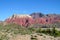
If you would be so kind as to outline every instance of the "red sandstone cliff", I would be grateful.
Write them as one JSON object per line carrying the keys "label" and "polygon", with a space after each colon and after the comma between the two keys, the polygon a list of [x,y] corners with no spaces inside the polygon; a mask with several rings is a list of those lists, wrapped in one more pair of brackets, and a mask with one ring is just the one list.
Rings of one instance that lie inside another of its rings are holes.
{"label": "red sandstone cliff", "polygon": [[58,15],[44,15],[40,13],[34,13],[30,15],[12,15],[14,16],[7,18],[9,19],[4,20],[8,23],[14,23],[18,24],[22,26],[28,26],[32,24],[36,24],[34,23],[39,24],[51,24],[56,22],[60,22],[60,16]]}
{"label": "red sandstone cliff", "polygon": [[13,15],[13,16],[7,19],[6,20],[7,23],[12,23],[10,22],[18,24],[22,26],[27,26],[33,24],[34,21],[32,17],[28,15]]}

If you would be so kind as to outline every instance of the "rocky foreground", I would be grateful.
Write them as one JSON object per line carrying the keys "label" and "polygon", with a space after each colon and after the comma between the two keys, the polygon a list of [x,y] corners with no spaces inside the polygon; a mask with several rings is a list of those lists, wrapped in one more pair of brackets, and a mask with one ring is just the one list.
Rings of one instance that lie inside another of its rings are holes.
{"label": "rocky foreground", "polygon": [[[53,37],[53,36],[45,35],[45,34],[36,34],[36,33],[29,35],[27,33],[26,35],[20,35],[19,33],[18,35],[14,35],[13,37],[11,34],[9,34],[7,35],[9,38],[8,40],[60,40],[60,37]],[[7,39],[6,40],[7,40]]]}
{"label": "rocky foreground", "polygon": [[[17,24],[8,24],[8,25],[5,25],[5,26],[1,24],[0,24],[0,40],[60,40],[60,30],[55,30],[55,28],[49,29],[49,28],[46,28],[44,29],[44,28],[33,28],[32,26],[31,28],[22,27],[23,26],[17,25]],[[57,28],[57,29],[59,29]],[[55,32],[55,33],[54,32]],[[55,34],[55,35],[54,34]]]}

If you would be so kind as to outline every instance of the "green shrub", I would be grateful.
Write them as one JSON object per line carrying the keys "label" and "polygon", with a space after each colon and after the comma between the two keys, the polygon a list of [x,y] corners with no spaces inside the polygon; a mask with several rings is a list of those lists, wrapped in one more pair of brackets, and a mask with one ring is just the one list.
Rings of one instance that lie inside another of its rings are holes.
{"label": "green shrub", "polygon": [[42,32],[41,28],[38,28],[36,31],[36,33],[41,33]]}

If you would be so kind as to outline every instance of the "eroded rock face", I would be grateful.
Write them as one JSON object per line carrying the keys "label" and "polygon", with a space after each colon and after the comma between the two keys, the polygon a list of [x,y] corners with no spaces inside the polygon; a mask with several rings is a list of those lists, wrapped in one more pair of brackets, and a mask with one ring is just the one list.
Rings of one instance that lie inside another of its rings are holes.
{"label": "eroded rock face", "polygon": [[27,15],[13,15],[13,16],[7,19],[6,20],[7,23],[12,23],[10,22],[18,24],[22,26],[27,26],[33,24],[33,18],[31,16]]}
{"label": "eroded rock face", "polygon": [[30,15],[19,15],[15,14],[11,17],[10,17],[4,21],[8,22],[6,23],[12,23],[10,22],[18,24],[22,26],[26,26],[26,27],[32,24],[50,24],[58,22],[60,22],[60,15],[55,15],[53,14],[49,15],[51,14],[47,15],[43,15],[42,13],[34,13]]}
{"label": "eroded rock face", "polygon": [[58,22],[60,22],[60,15],[54,14],[49,14],[45,15],[41,13],[34,13],[30,15],[34,18],[33,19],[36,19],[34,21],[36,22],[34,23],[45,24],[50,24]]}

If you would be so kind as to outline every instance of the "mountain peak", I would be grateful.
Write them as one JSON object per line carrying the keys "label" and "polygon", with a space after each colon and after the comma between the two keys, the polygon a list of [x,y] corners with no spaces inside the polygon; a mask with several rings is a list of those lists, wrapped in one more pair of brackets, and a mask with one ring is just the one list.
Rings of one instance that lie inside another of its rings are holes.
{"label": "mountain peak", "polygon": [[60,16],[56,15],[52,14],[54,15],[51,14],[45,15],[41,13],[33,13],[30,15],[23,15],[17,14],[13,14],[11,17],[7,18],[6,22],[9,23],[13,22],[14,23],[24,26],[28,26],[32,24],[51,24],[56,22],[60,22]]}
{"label": "mountain peak", "polygon": [[33,18],[29,15],[23,15],[17,14],[13,14],[12,18],[13,17],[15,17],[24,18],[26,17]]}
{"label": "mountain peak", "polygon": [[14,18],[33,18],[29,15],[22,15],[18,14],[14,14],[10,17],[9,18],[9,19]]}
{"label": "mountain peak", "polygon": [[39,18],[44,16],[45,15],[39,12],[35,12],[37,13],[33,13],[30,15],[34,18]]}

